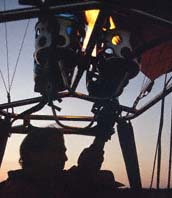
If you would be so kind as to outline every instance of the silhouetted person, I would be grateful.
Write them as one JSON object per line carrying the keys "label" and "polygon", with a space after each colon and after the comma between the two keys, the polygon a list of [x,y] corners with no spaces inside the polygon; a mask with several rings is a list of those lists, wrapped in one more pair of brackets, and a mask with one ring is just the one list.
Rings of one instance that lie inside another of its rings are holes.
{"label": "silhouetted person", "polygon": [[115,187],[115,183],[113,175],[110,171],[100,171],[100,168],[103,161],[103,150],[96,147],[96,141],[88,148],[84,149],[80,156],[78,160],[78,165],[76,168],[75,166],[68,170],[63,170],[66,160],[67,162],[66,149],[63,134],[54,128],[41,128],[31,127],[29,134],[25,138],[22,143],[20,147],[20,159],[19,161],[22,167],[20,170],[10,171],[8,179],[1,184],[1,198],[37,198],[41,197],[52,198],[60,197],[61,198],[65,197],[81,195],[81,193],[85,193],[90,189],[90,193],[94,188],[101,188],[107,186]]}

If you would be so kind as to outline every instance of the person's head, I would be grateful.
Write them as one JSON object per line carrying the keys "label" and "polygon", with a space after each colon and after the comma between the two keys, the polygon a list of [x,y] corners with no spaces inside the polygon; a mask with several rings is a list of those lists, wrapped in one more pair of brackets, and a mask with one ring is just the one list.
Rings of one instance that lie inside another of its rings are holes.
{"label": "person's head", "polygon": [[38,172],[43,172],[44,174],[49,173],[51,173],[64,170],[63,169],[65,164],[65,161],[67,161],[66,150],[64,143],[64,139],[63,134],[59,132],[56,128],[44,128],[30,127],[28,135],[25,137],[20,147],[20,159],[19,161],[23,169],[26,170]]}

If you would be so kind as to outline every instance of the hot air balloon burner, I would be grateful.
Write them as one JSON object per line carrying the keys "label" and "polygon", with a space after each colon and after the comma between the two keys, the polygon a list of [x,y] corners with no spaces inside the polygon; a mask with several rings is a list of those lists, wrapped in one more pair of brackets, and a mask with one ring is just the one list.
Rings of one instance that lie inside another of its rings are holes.
{"label": "hot air balloon burner", "polygon": [[74,71],[77,64],[77,58],[81,51],[84,35],[85,37],[85,31],[84,20],[82,24],[77,15],[71,14],[59,14],[57,15],[47,15],[39,18],[39,20],[35,27],[35,43],[34,64],[35,66],[34,70],[35,78],[35,92],[39,92],[43,95],[48,95],[48,94],[52,95],[60,91],[63,91],[70,88]]}
{"label": "hot air balloon burner", "polygon": [[87,88],[89,95],[99,97],[117,97],[122,94],[124,87],[128,84],[130,79],[134,78],[139,72],[139,67],[136,61],[129,59],[132,52],[132,48],[130,42],[130,34],[128,31],[115,29],[110,29],[103,32],[102,40],[97,51],[97,55],[96,60],[92,68],[87,73]]}

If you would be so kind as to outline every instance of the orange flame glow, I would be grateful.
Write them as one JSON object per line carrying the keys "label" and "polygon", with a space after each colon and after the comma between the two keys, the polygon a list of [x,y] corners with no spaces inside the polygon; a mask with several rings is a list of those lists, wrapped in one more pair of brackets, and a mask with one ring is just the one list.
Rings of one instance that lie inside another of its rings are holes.
{"label": "orange flame glow", "polygon": [[[83,47],[83,49],[86,49],[87,44],[91,34],[96,21],[98,15],[100,10],[88,10],[84,12],[86,13],[85,14],[88,25],[87,28],[86,36],[84,40]],[[94,50],[92,55],[95,56],[96,52],[95,51],[97,50]]]}
{"label": "orange flame glow", "polygon": [[116,36],[113,36],[112,40],[112,44],[117,45],[121,42],[121,39],[119,35],[114,35]]}
{"label": "orange flame glow", "polygon": [[[86,35],[83,46],[83,49],[87,48],[86,47],[91,34],[96,21],[98,15],[100,11],[101,10],[89,10],[85,11],[85,13],[86,19],[88,23]],[[115,29],[116,27],[114,22],[111,16],[109,18],[110,25],[110,29]],[[118,42],[119,44],[120,38],[115,38],[116,40],[113,44],[115,43],[117,46]],[[104,31],[106,31],[106,28],[103,28]],[[93,53],[94,55],[95,53],[95,49]]]}
{"label": "orange flame glow", "polygon": [[114,22],[111,16],[110,17],[109,19],[110,23],[110,29],[115,29],[116,27]]}
{"label": "orange flame glow", "polygon": [[85,15],[88,23],[88,27],[92,27],[93,28],[98,15],[100,11],[101,10],[87,10],[86,12],[85,10]]}

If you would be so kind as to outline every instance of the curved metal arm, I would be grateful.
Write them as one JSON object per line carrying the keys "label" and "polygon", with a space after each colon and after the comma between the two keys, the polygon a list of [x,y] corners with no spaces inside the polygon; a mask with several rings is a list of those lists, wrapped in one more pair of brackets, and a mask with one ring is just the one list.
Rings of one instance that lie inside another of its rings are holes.
{"label": "curved metal arm", "polygon": [[[170,84],[166,89],[164,93],[162,92],[161,92],[150,101],[143,106],[139,109],[136,109],[129,107],[121,105],[120,106],[121,111],[124,111],[130,113],[129,115],[123,117],[128,120],[133,119],[137,117],[156,104],[164,97],[165,97],[171,93],[172,91],[172,84]],[[9,108],[22,106],[30,104],[36,103],[43,100],[43,98],[41,97],[36,97],[38,98],[34,98],[23,100],[17,101],[9,103],[0,104],[0,115],[4,115],[3,116],[8,114],[11,118],[18,116],[17,114],[9,113],[8,113],[4,110],[3,109]],[[66,92],[67,93],[62,93],[57,95],[59,96],[58,98],[69,97],[73,97],[82,99],[87,101],[94,102],[108,102],[109,100],[108,98],[98,99],[100,98],[90,97],[84,94],[78,93],[76,93],[72,96],[68,95],[70,94]],[[59,120],[72,121],[91,121],[93,117],[89,116],[59,116],[58,118]],[[54,120],[54,117],[50,115],[31,115],[28,117],[32,120]],[[18,119],[22,119],[24,118],[20,118]]]}

